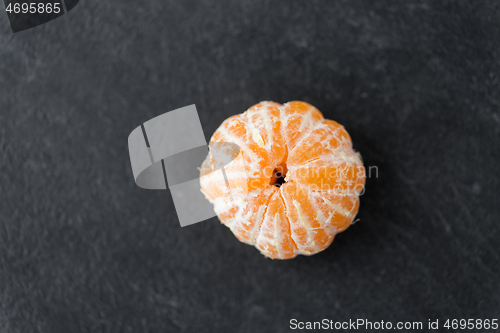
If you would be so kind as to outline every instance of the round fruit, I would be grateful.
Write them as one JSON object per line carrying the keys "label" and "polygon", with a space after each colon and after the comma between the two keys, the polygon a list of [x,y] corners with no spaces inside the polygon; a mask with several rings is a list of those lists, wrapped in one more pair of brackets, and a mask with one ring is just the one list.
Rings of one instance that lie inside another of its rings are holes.
{"label": "round fruit", "polygon": [[351,138],[343,126],[334,121],[326,119],[316,108],[306,102],[294,101],[283,105],[272,102],[262,102],[253,106],[243,113],[226,119],[212,136],[210,145],[213,146],[220,142],[232,142],[240,148],[235,159],[221,170],[213,154],[209,154],[200,168],[200,178],[201,190],[209,201],[214,205],[214,209],[221,222],[227,226],[240,241],[255,246],[263,255],[276,259],[289,259],[299,255],[313,255],[327,248],[336,234],[345,230],[352,224],[359,207],[359,196],[364,189],[365,179],[365,170],[359,155],[353,150]]}

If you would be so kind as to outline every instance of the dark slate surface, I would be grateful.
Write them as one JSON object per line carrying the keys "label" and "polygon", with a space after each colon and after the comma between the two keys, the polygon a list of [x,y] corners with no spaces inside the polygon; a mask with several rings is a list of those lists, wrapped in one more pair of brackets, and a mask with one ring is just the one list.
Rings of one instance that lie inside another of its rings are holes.
{"label": "dark slate surface", "polygon": [[[3,11],[0,26],[0,246],[0,332],[288,332],[290,319],[312,321],[326,318],[338,321],[361,318],[377,321],[418,321],[500,317],[500,211],[499,207],[500,117],[500,6],[498,1],[333,1],[123,1],[83,1],[69,14],[37,28],[12,35]],[[361,221],[339,236],[329,249],[315,256],[285,261],[267,260],[251,247],[240,243],[216,218],[183,229],[179,226],[169,191],[143,191],[133,183],[127,148],[127,135],[138,125],[160,113],[196,103],[207,139],[224,119],[263,99],[284,102],[297,99],[308,101],[348,129],[367,166],[377,166],[379,175],[368,180],[359,215]]]}

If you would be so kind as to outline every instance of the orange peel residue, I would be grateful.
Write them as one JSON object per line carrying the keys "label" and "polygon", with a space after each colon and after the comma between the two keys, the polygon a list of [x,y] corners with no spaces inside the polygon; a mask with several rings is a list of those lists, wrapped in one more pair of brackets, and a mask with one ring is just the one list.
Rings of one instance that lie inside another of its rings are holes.
{"label": "orange peel residue", "polygon": [[221,222],[230,228],[239,241],[255,246],[263,255],[276,259],[291,259],[299,254],[313,255],[327,248],[332,242],[336,234],[345,230],[351,225],[359,209],[359,197],[365,186],[365,170],[359,154],[353,150],[351,138],[343,126],[332,120],[324,119],[322,113],[310,104],[298,100],[283,105],[272,102],[260,102],[243,113],[226,119],[211,137],[211,145],[218,142],[232,142],[240,148],[238,156],[224,167],[225,179],[213,170],[218,169],[217,163],[210,153],[200,168],[200,179],[201,189],[207,199],[214,204],[214,209]]}

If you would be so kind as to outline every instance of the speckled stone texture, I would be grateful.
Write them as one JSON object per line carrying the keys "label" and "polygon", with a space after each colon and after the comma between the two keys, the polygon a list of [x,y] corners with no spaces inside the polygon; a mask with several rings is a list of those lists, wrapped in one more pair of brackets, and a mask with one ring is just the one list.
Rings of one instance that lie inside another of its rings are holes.
{"label": "speckled stone texture", "polygon": [[[191,1],[86,0],[60,19],[13,35],[2,8],[0,24],[0,332],[288,332],[292,317],[301,321],[365,319],[373,321],[420,321],[471,318],[500,318],[500,208],[499,203],[500,121],[500,1]],[[271,261],[237,240],[216,218],[181,229],[169,191],[146,191],[134,185],[127,148],[127,136],[137,125],[169,110],[196,103],[207,140],[223,120],[262,100],[305,100],[347,128],[367,167],[376,166],[367,182],[366,193],[361,198],[360,221],[336,238],[332,246],[318,255],[286,261]]]}

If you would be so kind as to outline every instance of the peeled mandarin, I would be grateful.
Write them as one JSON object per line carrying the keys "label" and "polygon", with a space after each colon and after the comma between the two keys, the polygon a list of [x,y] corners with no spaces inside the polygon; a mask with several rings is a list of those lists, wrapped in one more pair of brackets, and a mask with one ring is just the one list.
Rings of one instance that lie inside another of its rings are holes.
{"label": "peeled mandarin", "polygon": [[201,191],[212,204],[220,221],[228,227],[240,241],[254,246],[265,256],[275,259],[290,259],[300,255],[312,255],[324,250],[331,244],[336,234],[345,230],[351,225],[359,209],[359,197],[365,186],[365,170],[359,154],[353,150],[351,138],[343,126],[332,120],[325,119],[320,111],[306,102],[294,101],[282,105],[274,102],[260,102],[243,113],[226,119],[214,133],[210,143],[211,148],[219,142],[230,142],[236,144],[240,150],[232,161],[223,167],[222,177],[216,160],[210,152],[200,168],[200,179]]}

